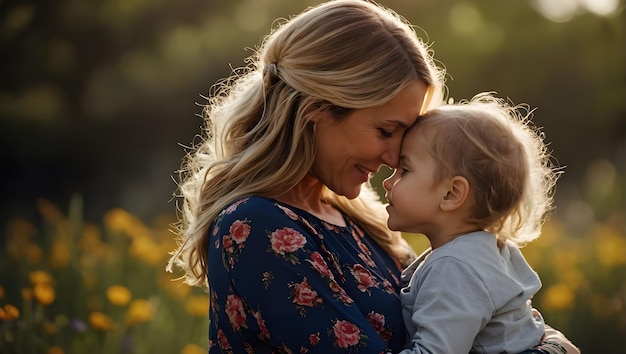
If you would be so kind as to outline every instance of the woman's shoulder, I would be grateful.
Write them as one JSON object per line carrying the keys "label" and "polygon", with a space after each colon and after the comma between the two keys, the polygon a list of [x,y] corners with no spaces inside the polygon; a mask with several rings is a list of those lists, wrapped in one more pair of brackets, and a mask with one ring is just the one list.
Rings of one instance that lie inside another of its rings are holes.
{"label": "woman's shoulder", "polygon": [[284,218],[295,220],[299,218],[298,209],[287,206],[271,198],[257,195],[252,195],[239,198],[233,201],[224,207],[218,216],[218,219],[236,219],[275,220],[281,220]]}
{"label": "woman's shoulder", "polygon": [[275,213],[278,211],[275,205],[275,201],[273,199],[257,195],[253,195],[249,196],[244,196],[234,200],[225,206],[220,213],[222,217],[227,215],[240,216],[245,216],[246,214],[253,216],[257,214],[262,215],[270,213]]}

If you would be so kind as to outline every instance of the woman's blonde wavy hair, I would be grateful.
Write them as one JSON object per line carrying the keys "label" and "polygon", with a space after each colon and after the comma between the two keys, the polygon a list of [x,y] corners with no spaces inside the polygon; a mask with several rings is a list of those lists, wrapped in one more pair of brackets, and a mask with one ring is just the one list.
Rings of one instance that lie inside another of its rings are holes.
{"label": "woman's blonde wavy hair", "polygon": [[527,105],[512,105],[503,99],[495,97],[493,91],[476,95],[469,101],[443,105],[424,114],[407,133],[407,137],[422,142],[437,163],[436,181],[455,176],[464,176],[469,182],[473,207],[468,221],[479,228],[496,234],[499,240],[510,240],[520,247],[540,236],[542,225],[551,210],[556,182],[561,172],[552,159],[542,132],[531,121],[532,112]]}
{"label": "woman's blonde wavy hair", "polygon": [[[168,263],[168,271],[175,264],[184,269],[186,283],[206,287],[206,259],[210,225],[225,206],[245,195],[260,195],[273,198],[293,188],[311,169],[316,152],[311,117],[323,111],[330,112],[337,119],[341,119],[354,110],[381,105],[389,101],[414,79],[423,80],[429,87],[423,109],[438,105],[443,97],[444,71],[436,66],[427,46],[417,36],[411,25],[393,11],[364,0],[342,0],[327,2],[309,9],[276,27],[247,62],[247,66],[234,71],[230,77],[216,84],[203,113],[206,125],[202,141],[186,156],[181,169],[179,191],[183,201],[178,226],[179,246]],[[386,213],[372,188],[366,187],[357,198],[350,200],[326,189],[324,199],[339,209],[358,224],[392,256],[401,263],[407,263],[412,252],[398,233],[391,232],[386,225]]]}

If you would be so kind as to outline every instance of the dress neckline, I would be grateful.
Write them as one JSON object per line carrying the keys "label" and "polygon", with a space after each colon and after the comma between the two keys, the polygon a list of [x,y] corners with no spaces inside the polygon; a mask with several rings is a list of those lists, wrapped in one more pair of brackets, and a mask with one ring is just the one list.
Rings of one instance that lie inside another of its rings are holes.
{"label": "dress neckline", "polygon": [[343,211],[337,209],[341,215],[346,225],[338,225],[334,223],[322,219],[308,211],[303,209],[281,201],[277,200],[273,198],[267,198],[278,204],[282,206],[298,212],[299,214],[303,214],[309,219],[314,219],[317,223],[330,225],[332,227],[348,231],[352,230],[353,223],[350,218],[345,215]]}

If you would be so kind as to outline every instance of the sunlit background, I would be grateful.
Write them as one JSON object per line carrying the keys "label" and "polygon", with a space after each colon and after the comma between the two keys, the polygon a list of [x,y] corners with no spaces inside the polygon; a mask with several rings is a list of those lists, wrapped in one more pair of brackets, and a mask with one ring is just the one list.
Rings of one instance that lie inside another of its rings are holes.
{"label": "sunlit background", "polygon": [[[210,1],[120,0],[98,1],[81,0],[37,1],[0,1],[0,115],[2,184],[0,263],[0,353],[205,353],[208,299],[203,291],[173,284],[162,269],[174,242],[168,225],[176,219],[175,178],[186,147],[195,143],[202,123],[198,115],[211,85],[244,62],[278,17],[286,18],[319,1],[257,0]],[[562,330],[587,353],[626,353],[626,100],[626,14],[623,0],[465,0],[380,0],[412,22],[448,72],[448,95],[458,101],[481,91],[496,91],[499,95],[535,108],[533,120],[544,129],[555,158],[565,171],[557,186],[556,210],[539,240],[523,250],[545,283],[535,302],[550,324]],[[425,239],[417,235],[406,235],[418,253],[426,247]],[[373,181],[377,185],[387,171],[382,171]]]}

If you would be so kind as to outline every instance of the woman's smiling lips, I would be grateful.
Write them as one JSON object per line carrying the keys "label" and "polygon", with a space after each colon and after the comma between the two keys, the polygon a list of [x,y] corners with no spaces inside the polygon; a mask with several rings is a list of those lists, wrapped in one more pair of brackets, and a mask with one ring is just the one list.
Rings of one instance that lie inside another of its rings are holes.
{"label": "woman's smiling lips", "polygon": [[369,176],[376,171],[367,170],[365,167],[364,167],[360,165],[356,165],[357,170],[359,170],[364,176],[365,181],[366,183],[369,179]]}

